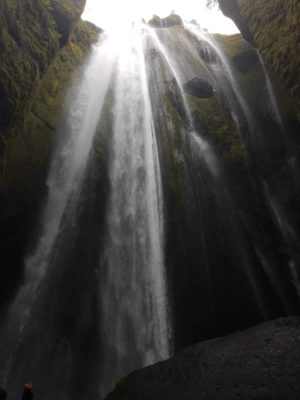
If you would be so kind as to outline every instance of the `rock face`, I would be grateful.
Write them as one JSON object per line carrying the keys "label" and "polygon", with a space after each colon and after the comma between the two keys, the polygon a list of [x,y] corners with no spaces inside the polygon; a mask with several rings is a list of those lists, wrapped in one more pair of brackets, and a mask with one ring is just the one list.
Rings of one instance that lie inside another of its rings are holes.
{"label": "rock face", "polygon": [[200,78],[196,77],[186,83],[184,87],[186,93],[199,98],[208,98],[213,96],[214,94],[212,85],[208,82]]}
{"label": "rock face", "polygon": [[[195,45],[194,57],[198,57],[199,42],[193,40],[183,28],[174,27],[169,30],[172,54],[180,54],[183,65],[181,72],[185,78],[184,82],[198,83],[211,82],[215,90],[214,97],[204,97],[188,94],[186,98],[195,131],[200,136],[191,140],[195,153],[186,148],[184,139],[189,133],[182,135],[182,131],[188,127],[188,119],[178,85],[160,53],[150,47],[147,57],[149,87],[160,155],[165,207],[166,251],[166,267],[169,274],[169,284],[174,310],[174,345],[176,349],[213,337],[220,336],[255,325],[265,320],[260,311],[256,311],[255,291],[249,287],[249,281],[242,267],[244,249],[251,260],[251,269],[262,283],[267,300],[265,304],[271,319],[285,315],[261,267],[254,248],[270,257],[273,270],[288,273],[288,251],[280,236],[269,209],[257,171],[256,161],[252,156],[252,146],[242,136],[233,120],[228,102],[236,99],[225,85],[221,87],[215,78],[207,73],[207,68],[213,72],[215,65],[209,62],[206,69],[185,50]],[[216,35],[216,39],[228,57],[228,64],[232,66],[232,71],[243,97],[253,112],[253,117],[259,128],[258,137],[266,136],[265,152],[261,150],[259,162],[267,179],[273,175],[281,176],[291,154],[285,154],[280,132],[269,114],[269,98],[265,88],[265,74],[258,59],[246,70],[240,71],[234,61],[234,57],[256,51],[239,35],[228,36]],[[193,156],[198,150],[200,138],[212,148],[218,163],[231,200],[226,202],[227,196],[220,185],[217,190],[212,184],[211,173],[201,159]],[[209,303],[208,280],[213,288],[214,312],[206,310]],[[285,110],[283,117],[286,122],[295,117],[293,107]],[[296,210],[297,197],[287,188],[285,192]],[[210,278],[202,267],[205,263],[204,253],[209,261]],[[252,135],[247,133],[246,122],[240,118],[242,130],[247,138]],[[202,248],[200,238],[205,231],[206,247]],[[241,218],[245,229],[235,230]],[[291,294],[295,288],[291,286],[284,289]],[[197,201],[194,200],[193,188],[197,188]],[[280,281],[290,284],[286,277],[280,277]],[[158,35],[167,36],[167,32],[159,30]],[[286,97],[282,96],[286,109],[288,104]],[[234,211],[230,205],[232,200],[235,205]],[[293,308],[290,314],[298,312]],[[190,40],[191,46],[185,44]],[[201,204],[200,212],[197,204]]]}
{"label": "rock face", "polygon": [[220,7],[223,13],[227,16],[233,19],[242,34],[246,40],[252,43],[253,43],[253,40],[252,35],[243,16],[242,15],[238,5],[238,0],[218,0],[219,2]]}
{"label": "rock face", "polygon": [[238,53],[238,54],[234,56],[232,60],[235,66],[240,72],[245,72],[250,70],[258,61],[259,63],[259,57],[256,51],[253,48],[253,50],[242,52],[244,53]]}
{"label": "rock face", "polygon": [[219,0],[220,6],[224,14],[232,18],[239,28],[246,39],[254,44],[258,49],[269,70],[279,79],[293,100],[298,110],[300,109],[300,71],[299,67],[300,59],[300,34],[299,30],[300,18],[300,9],[298,0],[286,0],[288,1],[276,0],[271,2],[260,0]]}
{"label": "rock face", "polygon": [[280,400],[284,399],[295,400],[300,397],[300,383],[299,379],[300,367],[300,317],[291,317],[284,319],[279,319],[226,337],[203,342],[181,351],[178,355],[168,360],[132,373],[117,383],[114,391],[107,396],[106,400],[228,400],[261,400],[265,399]]}
{"label": "rock face", "polygon": [[51,0],[52,14],[56,24],[58,31],[60,35],[60,44],[64,45],[68,42],[69,38],[75,27],[84,9],[87,0]]}
{"label": "rock face", "polygon": [[100,30],[88,22],[79,21],[85,0],[41,1],[21,0],[17,2],[4,0],[0,3],[0,21],[1,26],[0,45],[1,49],[0,68],[0,202],[0,279],[1,283],[0,298],[0,305],[11,295],[22,278],[24,253],[29,244],[29,232],[34,228],[38,212],[47,190],[45,185],[47,169],[54,135],[59,122],[65,91],[75,72],[83,61],[91,45],[98,37]]}
{"label": "rock face", "polygon": [[164,18],[160,18],[159,16],[153,16],[153,18],[149,21],[149,25],[155,28],[166,28],[174,26],[182,26],[183,24],[181,17],[173,13],[172,15],[171,13],[168,17]]}
{"label": "rock face", "polygon": [[85,5],[85,0],[65,0],[61,1],[55,0],[22,0],[18,1],[2,0],[0,7],[0,24],[1,28],[0,47],[1,51],[0,68],[0,133],[3,141],[3,136],[10,128],[13,120],[28,110],[26,103],[29,99],[36,84],[43,75],[51,62],[58,53],[62,45],[67,43],[74,28],[79,19]]}

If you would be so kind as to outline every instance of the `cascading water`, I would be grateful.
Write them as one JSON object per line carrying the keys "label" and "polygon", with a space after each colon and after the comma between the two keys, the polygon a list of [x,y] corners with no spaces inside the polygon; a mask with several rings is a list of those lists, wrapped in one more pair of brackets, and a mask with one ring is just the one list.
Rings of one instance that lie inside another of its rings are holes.
{"label": "cascading water", "polygon": [[[55,302],[51,300],[51,287],[55,281],[52,271],[57,260],[57,253],[61,250],[60,243],[63,242],[64,232],[69,230],[80,198],[93,138],[114,67],[115,54],[109,42],[105,36],[94,49],[82,74],[81,81],[70,90],[69,96],[71,100],[67,119],[64,126],[59,133],[64,135],[59,142],[51,165],[47,184],[49,189],[49,194],[42,218],[42,228],[39,241],[34,252],[27,257],[24,283],[4,319],[1,337],[1,376],[9,390],[9,398],[16,398],[20,383],[30,377],[37,382],[37,388],[42,387],[47,375],[51,378],[56,373],[45,366],[45,371],[41,370],[36,352],[44,353],[45,343],[38,342],[50,334],[43,322],[42,315],[46,312],[50,314],[52,309],[56,307]],[[45,398],[57,397],[57,389],[52,389],[45,394]],[[31,336],[39,338],[31,344],[34,348],[30,348]],[[40,309],[40,304],[45,305],[45,309]],[[64,386],[60,391],[65,395]],[[46,376],[41,380],[41,374]],[[98,76],[101,68],[102,75]],[[57,351],[54,345],[53,351]]]}
{"label": "cascading water", "polygon": [[281,129],[284,129],[283,124],[283,122],[280,110],[277,101],[272,83],[269,75],[262,58],[259,52],[257,50],[258,57],[262,66],[266,82],[266,86],[270,101],[270,110],[274,117],[277,121]]}
{"label": "cascading water", "polygon": [[135,25],[118,59],[115,84],[116,103],[114,109],[116,117],[113,128],[113,138],[110,171],[111,192],[109,200],[107,223],[107,233],[101,265],[103,273],[100,288],[102,309],[103,341],[103,361],[105,366],[103,374],[102,394],[106,392],[120,376],[124,376],[127,372],[143,365],[147,365],[170,355],[167,290],[164,266],[163,206],[159,159],[148,91],[143,46],[143,29]]}
{"label": "cascading water", "polygon": [[[221,88],[231,108],[231,112],[233,119],[237,124],[239,128],[244,126],[246,120],[250,137],[246,138],[242,130],[243,139],[250,144],[250,150],[264,176],[264,171],[268,168],[267,164],[273,164],[273,160],[266,149],[261,143],[267,129],[272,129],[274,133],[277,132],[276,138],[283,148],[291,146],[287,132],[285,129],[273,87],[268,73],[261,57],[257,50],[253,50],[256,54],[259,61],[265,85],[266,103],[268,106],[268,111],[275,122],[275,127],[274,125],[268,128],[262,126],[250,105],[246,95],[236,77],[232,63],[229,58],[224,49],[213,36],[207,32],[202,31],[197,24],[189,23],[185,27],[208,47],[208,52],[212,52],[216,58],[215,62],[210,62],[210,68],[218,84]],[[286,235],[286,229],[282,229],[282,233],[286,238],[287,243],[294,242],[297,235],[291,226],[291,223],[283,207],[279,213],[279,204],[275,213],[273,204],[282,202],[277,178],[276,183],[272,177],[266,177],[263,186],[263,190],[266,191],[266,201],[270,204],[271,211],[276,217],[277,222],[279,214],[281,220],[284,220],[284,225],[290,227],[291,234]],[[297,191],[298,184],[294,178],[300,174],[295,170],[293,165],[287,160],[286,165],[283,167],[286,171],[285,182],[291,182],[291,185],[295,186],[294,191]],[[285,306],[286,311],[290,310],[290,306],[287,304],[286,297],[283,293],[279,283],[277,281],[274,285],[282,302]],[[292,278],[297,288],[299,287],[297,273],[292,260],[289,264]],[[298,254],[295,254],[295,246],[290,245],[292,257],[298,258]],[[268,275],[270,280],[274,282],[274,273],[268,268]],[[227,79],[230,84],[230,91],[225,83]],[[267,265],[264,261],[263,265]]]}
{"label": "cascading water", "polygon": [[[270,133],[263,125],[269,116],[261,116],[247,95],[227,54],[215,38],[193,25],[153,29],[141,22],[123,28],[122,35],[116,32],[106,32],[95,47],[85,67],[79,83],[70,90],[66,103],[67,113],[53,157],[47,182],[49,193],[42,217],[40,239],[34,252],[27,257],[24,283],[1,323],[1,384],[9,388],[9,400],[17,398],[24,381],[32,379],[39,397],[59,400],[101,398],[113,387],[114,383],[132,370],[169,357],[176,348],[207,338],[227,333],[278,315],[291,314],[297,301],[290,292],[293,285],[299,294],[298,269],[300,258],[296,243],[300,232],[288,211],[287,197],[279,191],[285,180],[294,189],[298,172],[296,166],[288,167],[290,160],[287,156],[277,167],[278,179],[272,169],[278,146],[268,155],[267,141],[261,139]],[[260,64],[258,73],[267,87],[265,98],[270,104],[271,126],[278,138],[284,136],[284,123],[278,123],[280,112],[274,89],[264,67]],[[198,76],[212,88],[210,94],[199,98],[186,92],[186,83]],[[218,137],[218,115],[224,113],[223,125]],[[210,131],[209,116],[202,113],[207,109],[213,112]],[[285,251],[277,252],[276,245],[286,246]],[[286,150],[283,138],[279,145]],[[266,231],[271,232],[272,238],[268,239]]]}
{"label": "cascading water", "polygon": [[[208,67],[201,60],[191,44],[186,38],[184,30],[172,32],[161,30],[159,34],[152,32],[151,36],[155,45],[163,56],[176,82],[187,120],[187,130],[183,139],[187,146],[185,157],[189,172],[189,181],[192,187],[194,200],[200,222],[200,230],[199,234],[202,239],[202,250],[198,249],[202,255],[202,262],[205,267],[206,272],[207,286],[210,293],[208,303],[210,304],[212,319],[216,318],[213,303],[214,303],[213,286],[211,277],[212,271],[211,258],[207,249],[209,240],[206,238],[207,234],[203,226],[203,215],[205,212],[203,205],[203,195],[198,191],[199,184],[203,179],[203,168],[207,168],[210,175],[210,179],[216,193],[216,207],[220,207],[222,201],[222,208],[227,209],[226,212],[234,215],[232,200],[224,186],[220,172],[220,166],[211,146],[204,138],[201,131],[196,132],[190,107],[184,89],[184,82],[191,78],[200,71],[198,66],[204,68],[201,72],[214,82],[214,77],[210,72]],[[258,290],[257,278],[251,268],[250,255],[238,226],[238,220],[228,229],[229,236],[234,232],[231,238],[232,243],[241,250],[235,255],[241,265],[254,294],[254,301],[257,303],[259,312],[266,318],[268,313],[265,306],[263,298]],[[225,73],[229,75],[230,79],[234,81],[233,75],[229,68],[228,64],[226,64]],[[242,108],[248,111],[248,107],[244,98]],[[199,158],[205,165],[199,166]],[[239,93],[237,97],[242,99],[242,94]],[[200,167],[202,170],[202,174],[198,172]],[[205,37],[203,32],[200,37]],[[182,57],[176,57],[178,53]],[[233,87],[237,88],[236,83]],[[217,76],[215,80],[218,81]]]}
{"label": "cascading water", "polygon": [[[208,47],[207,52],[211,51],[217,58],[216,62],[210,63],[213,70],[214,77],[223,91],[226,95],[226,97],[230,104],[233,118],[238,123],[237,115],[239,114],[239,108],[241,109],[250,127],[253,128],[254,122],[254,118],[235,76],[229,61],[224,51],[215,39],[214,36],[205,31],[201,30],[197,24],[187,23],[186,28],[201,41],[203,41]],[[230,89],[228,91],[227,80],[230,85]]]}
{"label": "cascading water", "polygon": [[[2,359],[1,375],[4,385],[9,388],[9,398],[15,398],[22,382],[30,379],[34,381],[36,390],[46,398],[68,399],[79,389],[85,399],[91,396],[104,396],[117,380],[133,369],[168,357],[171,353],[166,281],[164,267],[163,204],[159,161],[147,84],[143,50],[143,30],[135,26],[122,40],[115,34],[105,35],[94,49],[85,69],[80,84],[72,89],[69,95],[68,119],[61,129],[64,139],[58,143],[48,178],[49,194],[43,217],[41,237],[34,253],[27,258],[25,281],[3,324],[1,355]],[[111,183],[105,240],[101,260],[93,258],[91,267],[87,265],[89,255],[75,246],[83,240],[80,233],[81,215],[90,200],[84,200],[87,188],[94,189],[89,184],[93,159],[93,142],[108,91],[115,86],[116,99],[109,178]],[[91,343],[80,351],[87,328]],[[89,309],[99,312],[99,316],[86,317]],[[48,379],[61,383],[59,388],[47,384]],[[79,373],[85,381],[80,384],[76,382]],[[95,361],[90,359],[89,351],[94,352]],[[83,256],[83,261],[73,260],[72,252],[80,260]],[[96,356],[100,348],[100,362]],[[92,291],[86,299],[86,290]],[[72,330],[65,324],[68,319]],[[91,282],[98,282],[98,288]],[[99,282],[96,274],[100,271]],[[53,299],[53,289],[57,293]],[[116,81],[111,84],[112,76]],[[74,292],[78,298],[74,301]],[[90,363],[84,366],[79,363]]]}

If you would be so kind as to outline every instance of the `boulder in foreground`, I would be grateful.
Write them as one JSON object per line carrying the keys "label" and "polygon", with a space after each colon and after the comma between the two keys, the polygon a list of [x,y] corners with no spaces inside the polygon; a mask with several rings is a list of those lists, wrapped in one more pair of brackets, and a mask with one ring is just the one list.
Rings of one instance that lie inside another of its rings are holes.
{"label": "boulder in foreground", "polygon": [[107,396],[106,400],[226,400],[264,400],[268,399],[277,400],[295,400],[300,398],[300,317],[288,317],[265,323],[256,327],[225,337],[202,342],[184,350],[171,359],[134,372],[118,383],[113,392]]}

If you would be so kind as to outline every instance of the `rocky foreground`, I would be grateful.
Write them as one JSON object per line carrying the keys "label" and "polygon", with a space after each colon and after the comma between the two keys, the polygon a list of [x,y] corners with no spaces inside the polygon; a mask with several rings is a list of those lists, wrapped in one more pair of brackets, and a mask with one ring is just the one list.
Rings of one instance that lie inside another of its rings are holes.
{"label": "rocky foreground", "polygon": [[300,398],[300,317],[288,317],[265,323],[256,327],[221,338],[206,341],[195,345],[182,351],[174,357],[168,360],[134,372],[118,382],[113,392],[108,395],[106,399],[112,400],[180,400],[231,400],[235,399],[244,400],[276,400],[295,400]]}

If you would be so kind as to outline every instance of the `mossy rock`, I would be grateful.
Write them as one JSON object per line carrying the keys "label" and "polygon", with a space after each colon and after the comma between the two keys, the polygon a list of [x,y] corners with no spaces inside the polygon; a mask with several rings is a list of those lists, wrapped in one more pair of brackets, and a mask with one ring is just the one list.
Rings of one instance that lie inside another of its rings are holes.
{"label": "mossy rock", "polygon": [[253,46],[244,39],[242,35],[238,33],[239,34],[228,35],[218,34],[214,34],[214,38],[225,48],[228,55],[231,58],[239,54],[253,50]]}
{"label": "mossy rock", "polygon": [[45,182],[55,135],[60,119],[63,108],[63,102],[68,84],[75,78],[80,66],[84,61],[92,43],[96,41],[99,35],[99,29],[88,23],[80,21],[75,28],[68,45],[61,50],[35,86],[22,112],[14,122],[8,135],[4,135],[5,144],[0,161],[0,200],[1,204],[0,215],[0,244],[1,266],[0,277],[1,281],[6,283],[0,294],[0,304],[9,295],[13,295],[13,290],[21,279],[23,266],[24,252],[30,248],[32,236],[29,232],[34,233],[43,200],[47,193]]}
{"label": "mossy rock", "polygon": [[192,111],[194,122],[197,129],[205,139],[209,141],[217,152],[220,159],[232,170],[233,164],[238,168],[247,165],[247,155],[246,150],[240,135],[230,116],[226,115],[222,110],[216,98],[199,98],[189,95],[187,98]]}
{"label": "mossy rock", "polygon": [[184,89],[186,93],[199,98],[208,98],[213,97],[214,93],[213,88],[211,84],[205,80],[197,77],[195,77],[189,81],[184,85]]}
{"label": "mossy rock", "polygon": [[176,13],[171,13],[168,17],[162,18],[158,17],[160,16],[154,15],[152,18],[148,23],[151,26],[157,28],[168,28],[174,26],[182,26],[183,24],[182,20],[180,16],[175,14]]}
{"label": "mossy rock", "polygon": [[17,119],[22,119],[29,107],[28,101],[37,83],[42,77],[62,46],[67,43],[79,19],[85,4],[85,0],[78,0],[74,1],[68,0],[2,0],[0,6],[0,24],[1,28],[0,43],[1,54],[0,62],[0,133],[2,138],[9,133],[12,123]]}
{"label": "mossy rock", "polygon": [[[232,67],[235,72],[235,78],[250,107],[255,110],[263,109],[266,113],[266,106],[269,102],[269,95],[266,83],[266,76],[258,54],[256,49],[239,34],[226,36],[228,35],[215,34],[215,39],[221,46],[223,50],[228,57]],[[292,100],[288,95],[281,83],[272,72],[268,74],[272,83],[283,121],[297,121],[297,111]]]}
{"label": "mossy rock", "polygon": [[51,0],[52,14],[56,24],[58,31],[60,35],[60,45],[62,46],[68,43],[68,41],[77,23],[79,18],[84,10],[86,0]]}
{"label": "mossy rock", "polygon": [[121,379],[117,381],[113,390],[109,393],[107,395],[104,400],[113,400],[115,398],[116,394],[123,386],[126,382],[126,380],[125,379]]}
{"label": "mossy rock", "polygon": [[221,8],[225,14],[233,19],[246,39],[251,41],[258,49],[268,69],[281,83],[294,103],[300,119],[299,111],[300,107],[300,33],[298,28],[300,23],[300,9],[298,0],[289,0],[285,1],[279,0],[270,1],[258,0],[249,1],[247,0],[219,0]]}

